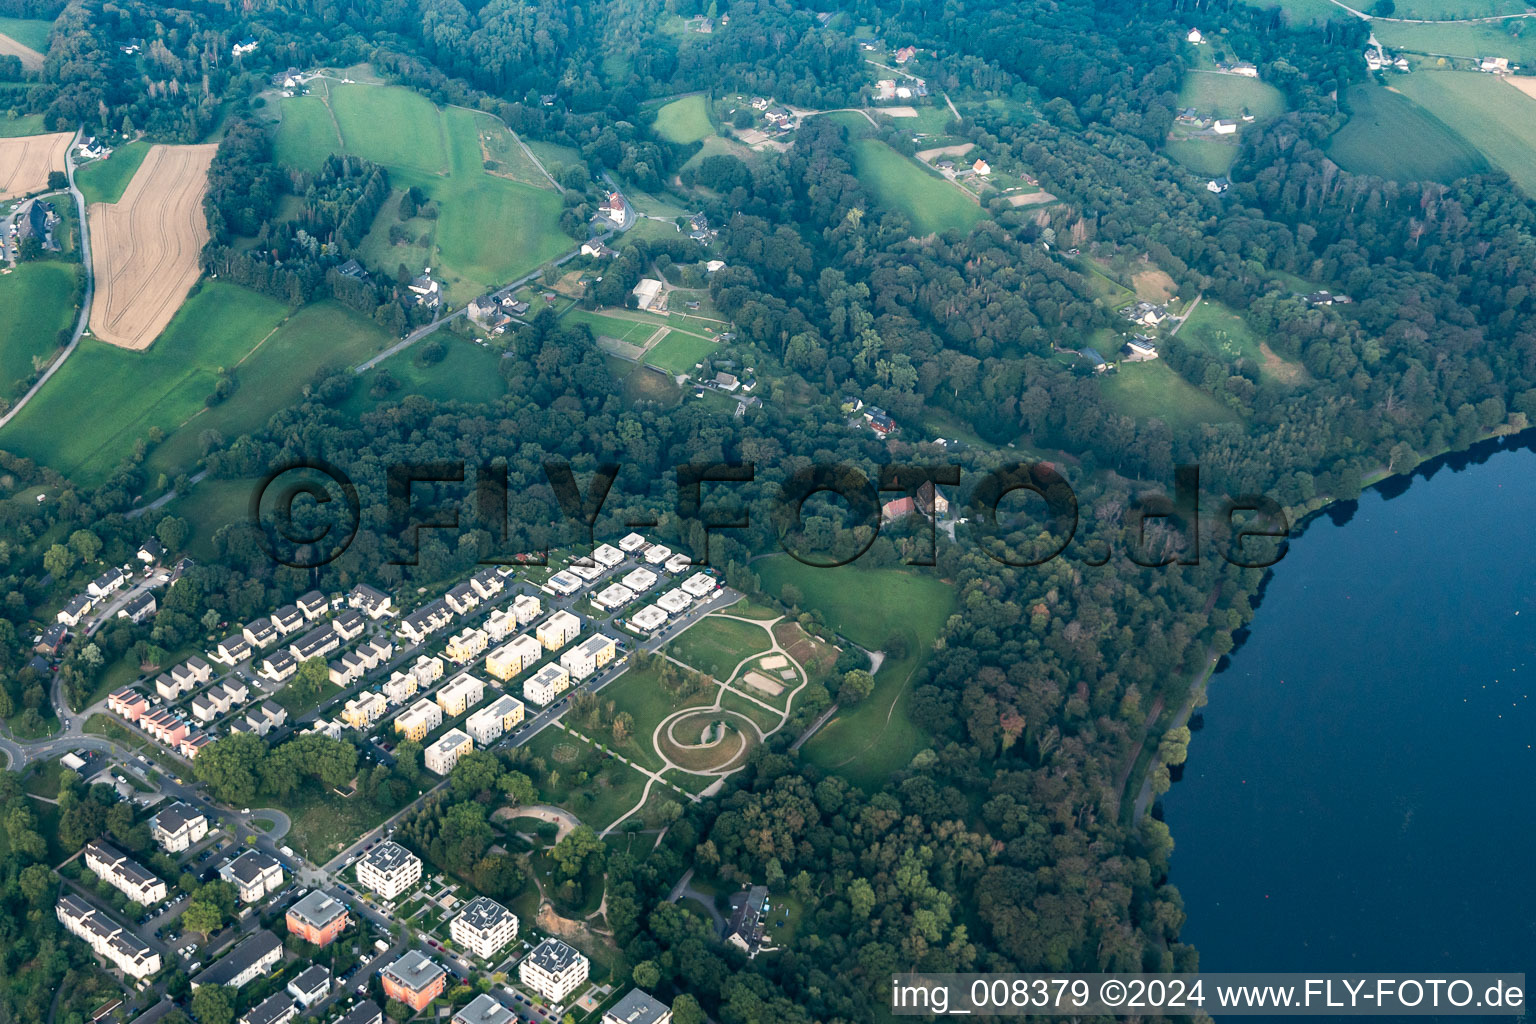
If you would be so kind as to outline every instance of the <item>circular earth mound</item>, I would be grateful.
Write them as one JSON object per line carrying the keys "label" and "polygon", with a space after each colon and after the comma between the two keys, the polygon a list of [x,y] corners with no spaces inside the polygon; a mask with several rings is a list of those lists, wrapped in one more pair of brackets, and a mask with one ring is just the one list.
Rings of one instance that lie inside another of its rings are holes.
{"label": "circular earth mound", "polygon": [[704,774],[721,773],[741,766],[748,751],[761,740],[755,724],[745,716],[732,711],[712,708],[682,714],[667,723],[660,732],[658,746],[662,754],[683,769]]}

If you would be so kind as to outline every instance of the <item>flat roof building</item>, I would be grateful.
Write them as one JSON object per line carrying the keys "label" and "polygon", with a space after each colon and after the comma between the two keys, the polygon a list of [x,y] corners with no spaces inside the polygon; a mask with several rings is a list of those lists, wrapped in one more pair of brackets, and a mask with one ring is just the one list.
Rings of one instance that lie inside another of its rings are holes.
{"label": "flat roof building", "polygon": [[423,760],[426,768],[436,774],[445,776],[450,773],[463,755],[473,749],[473,742],[470,736],[462,730],[455,728],[442,735],[425,750]]}
{"label": "flat roof building", "polygon": [[602,1019],[602,1024],[670,1024],[673,1016],[670,1008],[644,991],[634,987],[622,999],[607,1010]]}
{"label": "flat roof building", "polygon": [[585,956],[559,939],[547,938],[519,963],[519,977],[523,984],[553,1003],[561,1003],[587,981],[590,965]]}
{"label": "flat roof building", "polygon": [[358,864],[357,873],[359,882],[384,900],[392,900],[415,885],[422,876],[422,861],[404,847],[394,841],[384,841],[366,854]]}
{"label": "flat roof building", "polygon": [[561,609],[553,614],[536,628],[535,634],[538,641],[549,651],[556,651],[568,644],[580,634],[581,624],[579,617],[569,611]]}
{"label": "flat roof building", "polygon": [[465,729],[480,747],[487,746],[523,720],[525,709],[521,701],[509,695],[503,695],[493,702],[470,715],[465,724]]}
{"label": "flat roof building", "polygon": [[430,1002],[444,991],[446,984],[446,970],[417,950],[410,950],[384,969],[382,976],[383,986],[387,997],[399,1000],[418,1012],[424,1010]]}
{"label": "flat roof building", "polygon": [[461,912],[450,924],[450,934],[455,942],[482,960],[490,960],[517,937],[519,925],[516,915],[496,901],[480,895],[465,905]]}
{"label": "flat roof building", "polygon": [[547,705],[570,687],[570,674],[567,669],[557,663],[551,663],[544,666],[533,676],[524,683],[524,697],[529,703],[542,707]]}

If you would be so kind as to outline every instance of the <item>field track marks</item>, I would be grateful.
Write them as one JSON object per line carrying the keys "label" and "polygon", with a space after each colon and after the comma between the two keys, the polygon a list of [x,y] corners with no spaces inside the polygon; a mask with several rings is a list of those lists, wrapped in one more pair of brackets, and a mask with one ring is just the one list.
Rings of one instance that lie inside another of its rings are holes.
{"label": "field track marks", "polygon": [[41,69],[44,63],[44,55],[33,49],[4,34],[0,34],[0,55],[12,55],[18,57],[26,70],[33,71]]}
{"label": "field track marks", "polygon": [[74,133],[54,133],[48,134],[0,139],[0,202],[42,191],[47,188],[49,172],[65,170],[65,156]]}

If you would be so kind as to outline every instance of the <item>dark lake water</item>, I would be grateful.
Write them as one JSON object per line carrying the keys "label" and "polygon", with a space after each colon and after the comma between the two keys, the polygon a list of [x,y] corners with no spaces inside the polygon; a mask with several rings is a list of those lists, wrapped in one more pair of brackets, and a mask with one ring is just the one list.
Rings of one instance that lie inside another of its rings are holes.
{"label": "dark lake water", "polygon": [[1517,445],[1485,446],[1470,457],[1453,458],[1311,523],[1276,568],[1246,640],[1212,682],[1182,777],[1162,801],[1176,843],[1171,879],[1184,895],[1189,921],[1182,934],[1199,949],[1202,970],[1215,971],[1536,971],[1536,456],[1529,433]]}

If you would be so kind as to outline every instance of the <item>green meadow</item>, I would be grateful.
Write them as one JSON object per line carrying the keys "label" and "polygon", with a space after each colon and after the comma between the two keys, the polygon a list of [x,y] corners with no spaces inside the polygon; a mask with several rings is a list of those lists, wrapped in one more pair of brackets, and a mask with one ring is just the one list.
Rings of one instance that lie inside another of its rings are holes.
{"label": "green meadow", "polygon": [[1180,107],[1196,107],[1201,113],[1224,118],[1237,118],[1246,111],[1259,118],[1273,116],[1284,113],[1286,106],[1283,94],[1275,87],[1261,80],[1235,75],[1203,71],[1191,71],[1186,76],[1177,101]]}
{"label": "green meadow", "polygon": [[0,33],[9,37],[19,43],[41,53],[46,53],[54,22],[50,20],[38,19],[25,19],[9,17],[0,17]]}
{"label": "green meadow", "polygon": [[[1351,119],[1328,141],[1328,155],[1349,171],[1402,181],[1448,181],[1487,170],[1488,162],[1476,148],[1440,118],[1405,95],[1374,84],[1357,84],[1349,88],[1343,100]],[[1514,89],[1504,86],[1519,99]]]}
{"label": "green meadow", "polygon": [[1163,360],[1139,363],[1119,363],[1115,372],[1100,376],[1101,389],[1109,404],[1122,414],[1140,421],[1156,418],[1162,420],[1176,434],[1190,434],[1206,423],[1233,422],[1239,418],[1230,408],[1182,378]]}
{"label": "green meadow", "polygon": [[34,360],[57,351],[59,331],[68,329],[74,320],[76,309],[73,300],[77,275],[76,265],[53,261],[21,262],[11,273],[0,277],[0,393],[9,394],[10,385],[30,378],[34,371]]}
{"label": "green meadow", "polygon": [[691,373],[696,365],[716,349],[716,343],[708,338],[673,329],[646,354],[645,361],[678,374]]}
{"label": "green meadow", "polygon": [[924,235],[952,230],[966,232],[985,216],[981,208],[950,182],[901,154],[883,142],[873,139],[857,139],[849,142],[856,175],[881,203],[905,214],[919,233]]}
{"label": "green meadow", "polygon": [[88,163],[76,170],[76,184],[88,204],[97,202],[114,203],[118,201],[147,154],[150,147],[149,142],[135,141],[114,149],[108,158]]}
{"label": "green meadow", "polygon": [[575,245],[559,228],[562,200],[555,192],[487,171],[481,148],[482,114],[463,108],[440,108],[418,93],[401,87],[319,82],[312,94],[283,100],[275,144],[279,161],[313,170],[332,152],[354,153],[388,167],[395,188],[417,187],[439,208],[435,222],[420,218],[407,225],[419,240],[404,246],[390,246],[387,229],[398,220],[397,206],[386,205],[362,249],[375,268],[391,274],[402,261],[414,272],[431,265],[434,276],[445,283],[451,303],[462,303],[493,286],[511,281]]}
{"label": "green meadow", "polygon": [[[1516,23],[1504,22],[1425,24],[1373,21],[1372,27],[1379,41],[1389,49],[1440,56],[1475,58],[1490,56],[1504,56],[1517,63],[1526,64],[1536,62],[1536,32],[1531,31],[1530,19],[1523,19]],[[1512,35],[1509,30],[1512,23],[1524,29],[1517,35]]]}
{"label": "green meadow", "polygon": [[[205,282],[189,297],[157,342],[142,352],[123,350],[88,337],[21,414],[0,432],[0,447],[43,463],[86,485],[100,484],[155,427],[167,436],[147,454],[149,472],[171,474],[190,468],[201,455],[198,438],[210,429],[226,437],[260,428],[272,414],[298,400],[305,385],[325,366],[352,364],[382,348],[387,339],[376,327],[334,303],[313,304],[290,316],[284,303],[223,282]],[[233,369],[240,387],[222,403],[209,408],[206,403],[224,369]],[[81,415],[81,395],[90,395],[88,415]],[[59,431],[59,423],[71,423],[70,431]]]}
{"label": "green meadow", "polygon": [[701,141],[715,132],[709,119],[706,98],[701,94],[694,94],[671,102],[659,108],[653,129],[658,136],[670,142],[684,144]]}
{"label": "green meadow", "polygon": [[1472,72],[1446,72],[1425,70],[1401,78],[1398,86],[1407,96],[1444,123],[1455,126],[1457,133],[1483,153],[1490,161],[1513,178],[1528,195],[1536,195],[1536,100],[1496,76]]}

